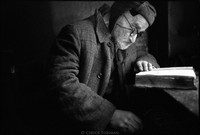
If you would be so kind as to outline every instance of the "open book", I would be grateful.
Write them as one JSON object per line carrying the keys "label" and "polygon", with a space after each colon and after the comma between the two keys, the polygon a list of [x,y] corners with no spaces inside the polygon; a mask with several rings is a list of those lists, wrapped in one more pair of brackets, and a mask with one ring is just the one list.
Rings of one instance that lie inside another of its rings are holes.
{"label": "open book", "polygon": [[192,90],[197,89],[195,85],[194,84],[194,79],[196,79],[196,75],[194,71],[193,67],[168,67],[166,68],[158,68],[151,71],[146,71],[137,73],[135,79],[135,87],[148,88],[156,88],[175,89],[182,89],[180,90],[187,89],[191,89]]}

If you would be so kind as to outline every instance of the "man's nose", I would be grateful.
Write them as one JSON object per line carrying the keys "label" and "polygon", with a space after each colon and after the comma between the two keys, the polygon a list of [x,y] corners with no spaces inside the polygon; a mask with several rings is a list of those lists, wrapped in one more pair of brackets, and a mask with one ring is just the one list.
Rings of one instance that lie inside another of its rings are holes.
{"label": "man's nose", "polygon": [[136,33],[135,35],[131,35],[130,38],[131,42],[134,43],[136,41],[137,35]]}

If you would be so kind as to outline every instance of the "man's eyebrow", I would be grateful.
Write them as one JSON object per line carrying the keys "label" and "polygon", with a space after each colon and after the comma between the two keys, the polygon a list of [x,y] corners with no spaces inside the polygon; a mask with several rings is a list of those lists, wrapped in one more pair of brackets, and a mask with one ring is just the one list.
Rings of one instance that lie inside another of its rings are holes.
{"label": "man's eyebrow", "polygon": [[137,23],[134,24],[134,25],[137,29],[141,29],[141,26]]}
{"label": "man's eyebrow", "polygon": [[122,28],[127,29],[132,31],[133,29],[132,28],[128,28],[120,25],[121,24],[116,23],[116,25],[120,26]]}
{"label": "man's eyebrow", "polygon": [[135,28],[139,31],[137,32],[143,32],[147,29],[142,29],[144,28],[140,26],[142,25],[138,25],[140,24],[136,22],[135,24]]}

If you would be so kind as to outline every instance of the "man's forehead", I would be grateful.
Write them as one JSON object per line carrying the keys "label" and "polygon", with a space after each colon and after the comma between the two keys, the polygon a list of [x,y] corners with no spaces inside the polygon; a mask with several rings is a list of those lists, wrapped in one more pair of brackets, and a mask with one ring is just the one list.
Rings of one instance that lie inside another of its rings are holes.
{"label": "man's forehead", "polygon": [[144,25],[148,27],[148,25],[149,25],[147,21],[142,15],[138,14],[137,13],[134,17],[129,11],[125,12],[124,14],[128,20],[132,25],[140,27],[144,26]]}

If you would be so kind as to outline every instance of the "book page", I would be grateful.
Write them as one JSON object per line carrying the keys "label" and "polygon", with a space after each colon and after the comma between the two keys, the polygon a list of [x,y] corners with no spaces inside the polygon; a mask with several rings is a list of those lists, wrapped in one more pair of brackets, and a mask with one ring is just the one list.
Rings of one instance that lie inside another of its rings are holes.
{"label": "book page", "polygon": [[160,76],[184,76],[196,78],[196,77],[195,73],[192,67],[171,67],[167,68],[158,68],[151,71],[148,71],[140,72],[136,74],[137,76],[144,75]]}

